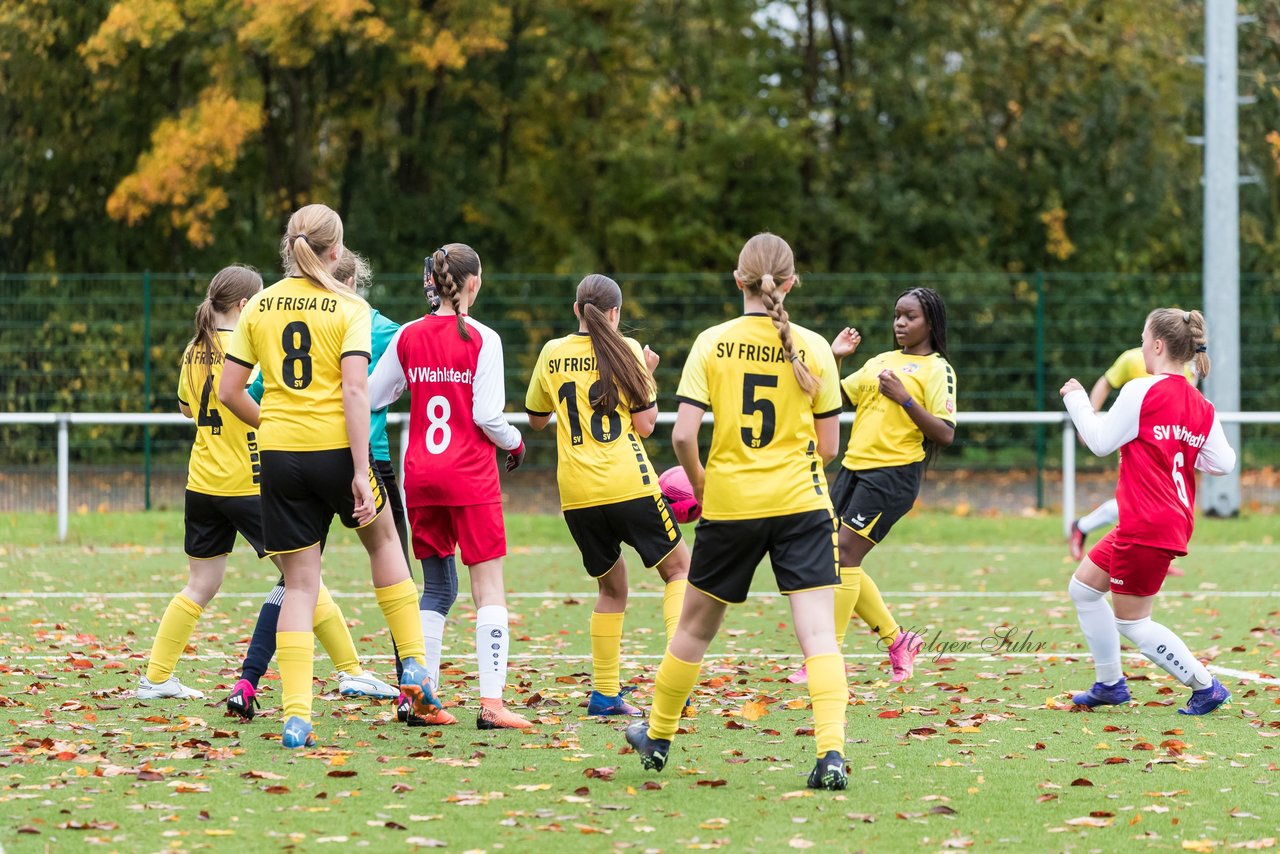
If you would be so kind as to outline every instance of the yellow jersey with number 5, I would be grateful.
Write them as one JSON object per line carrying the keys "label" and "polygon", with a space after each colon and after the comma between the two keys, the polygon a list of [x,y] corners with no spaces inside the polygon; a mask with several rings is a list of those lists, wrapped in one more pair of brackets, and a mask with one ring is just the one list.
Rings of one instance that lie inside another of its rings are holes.
{"label": "yellow jersey with number 5", "polygon": [[[195,353],[189,345],[183,354],[177,389],[178,400],[190,410],[197,427],[189,460],[187,486],[189,491],[218,496],[246,496],[259,494],[259,464],[256,432],[219,403],[217,392],[224,362],[220,353]],[[216,333],[224,353],[232,336],[232,330],[218,329]]]}
{"label": "yellow jersey with number 5", "polygon": [[677,393],[678,400],[714,412],[714,427],[707,462],[702,518],[713,520],[736,520],[774,517],[831,507],[822,461],[816,451],[815,418],[839,416],[841,405],[837,368],[828,343],[818,334],[794,324],[790,325],[796,352],[819,381],[821,389],[812,401],[799,386],[773,323],[767,315],[751,313],[706,330],[698,336],[688,356]]}
{"label": "yellow jersey with number 5", "polygon": [[264,387],[258,436],[261,449],[299,451],[335,450],[349,446],[343,409],[341,361],[347,355],[361,355],[368,361],[371,349],[371,325],[369,304],[355,294],[335,294],[303,278],[286,278],[259,292],[244,306],[226,357],[246,367],[260,365]]}
{"label": "yellow jersey with number 5", "polygon": [[[615,503],[660,493],[658,482],[639,435],[634,430],[630,414],[654,408],[656,401],[623,401],[612,411],[593,408],[591,400],[599,395],[600,376],[590,335],[579,332],[548,342],[541,351],[526,393],[525,410],[533,415],[556,415],[557,451],[557,478],[563,510]],[[628,348],[643,367],[643,351],[636,340],[625,337]]]}

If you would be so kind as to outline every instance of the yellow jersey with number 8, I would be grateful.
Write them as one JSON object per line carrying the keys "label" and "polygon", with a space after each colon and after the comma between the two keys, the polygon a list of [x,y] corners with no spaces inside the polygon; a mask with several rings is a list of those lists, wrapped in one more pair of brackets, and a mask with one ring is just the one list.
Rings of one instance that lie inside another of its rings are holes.
{"label": "yellow jersey with number 8", "polygon": [[702,518],[717,520],[768,518],[831,507],[823,466],[816,448],[815,418],[837,416],[842,411],[837,368],[828,343],[818,334],[792,323],[791,330],[796,351],[821,384],[815,400],[811,400],[799,386],[772,321],[766,314],[748,314],[704,331],[697,338],[686,361],[677,394],[678,400],[714,412],[714,426],[707,464]]}
{"label": "yellow jersey with number 8", "polygon": [[349,447],[343,410],[341,360],[346,355],[362,355],[367,361],[371,350],[371,325],[369,304],[355,294],[334,294],[303,278],[285,278],[260,292],[246,303],[226,355],[228,359],[248,367],[260,365],[264,385],[258,441],[263,450],[316,451]]}

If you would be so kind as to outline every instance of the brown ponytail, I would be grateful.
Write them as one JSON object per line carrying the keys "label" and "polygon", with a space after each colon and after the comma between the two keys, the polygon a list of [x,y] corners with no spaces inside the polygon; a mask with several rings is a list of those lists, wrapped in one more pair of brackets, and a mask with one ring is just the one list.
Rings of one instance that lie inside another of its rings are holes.
{"label": "brown ponytail", "polygon": [[343,225],[337,213],[323,204],[313,204],[302,207],[291,216],[280,247],[283,268],[288,275],[306,278],[319,287],[341,296],[348,297],[356,296],[354,289],[335,277],[321,258],[335,246],[341,246],[343,238]]}
{"label": "brown ponytail", "polygon": [[790,247],[781,237],[768,233],[760,233],[751,238],[741,250],[735,276],[746,292],[759,294],[770,317],[778,332],[785,354],[791,363],[794,376],[804,392],[812,401],[821,387],[819,382],[795,349],[788,314],[783,305],[783,296],[777,293],[777,282],[786,280],[794,275],[794,256]]}
{"label": "brown ponytail", "polygon": [[1146,323],[1152,337],[1164,341],[1169,353],[1170,358],[1181,363],[1193,362],[1198,379],[1202,380],[1209,375],[1210,362],[1207,350],[1207,336],[1204,317],[1200,311],[1186,311],[1175,308],[1155,309],[1149,314]]}
{"label": "brown ponytail", "polygon": [[640,364],[624,338],[609,322],[607,311],[621,306],[622,298],[620,287],[612,278],[598,274],[591,274],[581,281],[576,292],[575,303],[590,336],[600,378],[600,395],[590,403],[596,410],[611,411],[624,402],[631,409],[645,406],[653,400],[655,385],[647,369]]}
{"label": "brown ponytail", "polygon": [[241,300],[251,298],[263,288],[262,278],[254,268],[241,265],[232,265],[219,271],[210,282],[205,298],[195,312],[195,334],[187,346],[190,369],[188,373],[189,397],[194,406],[199,406],[204,386],[210,376],[213,364],[222,361],[224,354],[217,331],[216,315],[228,313],[238,307]]}
{"label": "brown ponytail", "polygon": [[468,306],[465,302],[465,285],[469,278],[480,274],[481,266],[478,254],[469,245],[458,243],[449,243],[432,254],[434,283],[441,297],[448,300],[457,317],[458,334],[462,340],[471,340],[464,316]]}

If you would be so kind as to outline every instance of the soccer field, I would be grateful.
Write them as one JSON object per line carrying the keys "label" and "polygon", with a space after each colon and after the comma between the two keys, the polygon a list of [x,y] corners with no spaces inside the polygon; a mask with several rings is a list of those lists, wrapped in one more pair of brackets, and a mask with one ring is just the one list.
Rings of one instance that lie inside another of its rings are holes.
{"label": "soccer field", "polygon": [[[476,731],[472,609],[464,589],[450,621],[441,698],[462,705],[456,727],[409,729],[395,723],[392,704],[339,699],[327,659],[317,663],[317,750],[290,753],[279,747],[279,683],[272,671],[264,682],[263,711],[250,723],[224,717],[222,705],[274,572],[240,544],[222,593],[206,611],[176,674],[208,700],[139,702],[131,698],[161,612],[185,579],[181,513],[75,516],[68,545],[55,545],[53,517],[0,515],[0,768],[0,839],[5,850],[34,851],[95,842],[108,850],[441,847],[450,850],[634,850],[823,848],[827,850],[1198,850],[1275,847],[1280,806],[1280,619],[1274,515],[1200,521],[1182,576],[1168,579],[1155,616],[1178,631],[1235,695],[1232,705],[1203,719],[1175,714],[1189,692],[1126,648],[1135,703],[1123,708],[1072,713],[1067,692],[1088,687],[1094,677],[1065,589],[1072,567],[1053,517],[983,517],[914,513],[867,562],[899,621],[929,638],[910,683],[890,685],[887,661],[869,635],[852,629],[845,646],[851,691],[848,725],[849,790],[840,794],[805,789],[814,750],[805,690],[782,679],[800,662],[785,601],[763,568],[748,604],[733,608],[707,659],[695,703],[664,773],[644,772],[621,738],[626,721],[585,718],[590,669],[588,621],[594,595],[559,516],[510,516],[506,578],[512,619],[513,698],[538,719],[534,732]],[[389,636],[369,589],[367,566],[353,535],[335,530],[325,572],[371,670],[391,674]],[[644,708],[663,645],[659,581],[633,564],[622,666]]]}

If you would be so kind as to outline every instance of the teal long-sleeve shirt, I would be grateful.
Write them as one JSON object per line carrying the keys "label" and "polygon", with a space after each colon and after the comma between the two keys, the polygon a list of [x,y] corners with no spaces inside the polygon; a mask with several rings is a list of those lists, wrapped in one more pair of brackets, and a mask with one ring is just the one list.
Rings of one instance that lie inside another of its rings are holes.
{"label": "teal long-sleeve shirt", "polygon": [[[375,309],[371,309],[371,358],[369,369],[371,374],[400,325],[382,315]],[[386,425],[386,408],[371,412],[369,441],[371,454],[375,460],[387,462],[391,461]],[[263,380],[260,373],[247,390],[255,401],[260,403],[264,392]]]}

